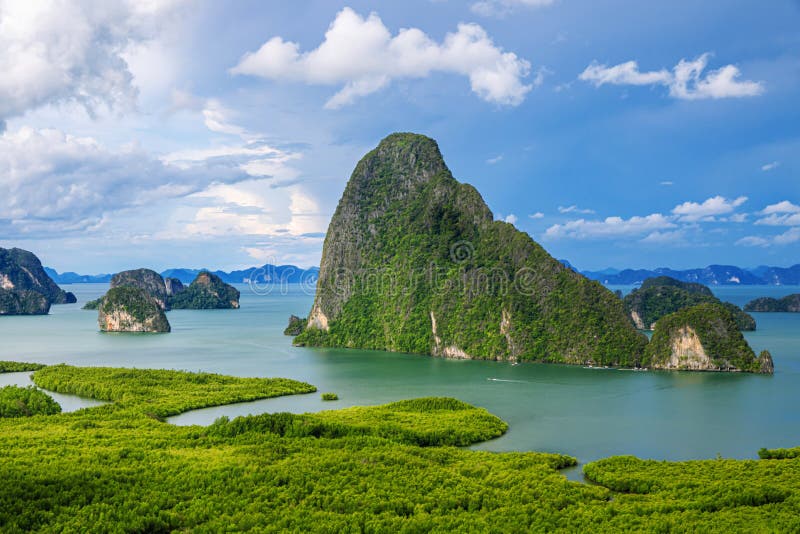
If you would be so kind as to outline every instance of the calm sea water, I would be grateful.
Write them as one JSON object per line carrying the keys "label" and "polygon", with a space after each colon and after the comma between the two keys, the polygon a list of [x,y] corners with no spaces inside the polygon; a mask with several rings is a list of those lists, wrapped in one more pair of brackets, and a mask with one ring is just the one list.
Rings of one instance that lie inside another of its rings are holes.
{"label": "calm sea water", "polygon": [[[745,335],[755,350],[770,349],[776,364],[775,376],[704,373],[637,372],[536,364],[511,365],[497,362],[457,361],[371,351],[295,348],[282,332],[290,313],[305,317],[314,299],[297,287],[259,296],[243,285],[240,310],[200,311],[170,311],[171,335],[100,334],[95,312],[79,310],[83,302],[101,295],[108,287],[102,283],[66,286],[78,296],[79,304],[54,306],[49,317],[0,317],[0,359],[81,365],[131,366],[217,372],[241,376],[277,376],[303,380],[339,395],[339,403],[323,403],[317,393],[194,411],[171,419],[176,424],[208,424],[221,415],[235,416],[273,411],[305,412],[354,405],[378,404],[416,396],[451,396],[486,408],[511,424],[507,435],[474,448],[494,451],[529,450],[567,453],[584,462],[618,453],[672,460],[715,457],[752,458],[760,447],[800,446],[800,314],[755,314],[759,330]],[[757,296],[781,296],[800,291],[800,287],[725,287],[713,289],[720,298],[740,305]],[[27,373],[4,376],[1,383],[26,383]],[[74,398],[60,398],[72,409],[82,404]]]}

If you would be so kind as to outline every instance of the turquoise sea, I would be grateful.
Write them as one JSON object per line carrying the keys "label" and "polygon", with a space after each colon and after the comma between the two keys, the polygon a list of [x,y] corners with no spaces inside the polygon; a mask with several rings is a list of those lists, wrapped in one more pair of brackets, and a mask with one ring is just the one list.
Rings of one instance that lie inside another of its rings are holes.
{"label": "turquoise sea", "polygon": [[[769,348],[775,361],[776,375],[620,371],[555,365],[443,360],[429,357],[369,351],[296,348],[282,332],[291,313],[305,317],[314,298],[300,287],[276,288],[269,294],[257,294],[245,285],[238,286],[242,294],[240,310],[199,311],[177,310],[168,313],[173,333],[156,335],[102,334],[97,329],[96,312],[80,310],[81,304],[106,292],[106,284],[82,284],[63,287],[78,296],[79,304],[54,306],[49,316],[0,317],[0,359],[94,366],[124,366],[218,372],[241,376],[278,376],[302,380],[339,395],[341,401],[323,404],[318,393],[200,410],[172,418],[174,424],[208,424],[221,415],[233,416],[273,411],[307,412],[353,405],[369,405],[422,396],[451,396],[486,408],[511,424],[507,435],[474,448],[497,451],[528,450],[559,452],[576,456],[582,462],[611,455],[630,454],[645,458],[677,460],[714,457],[753,458],[760,447],[788,447],[800,444],[800,314],[754,314],[759,330],[745,335],[756,352]],[[740,305],[757,296],[781,296],[800,291],[800,287],[749,286],[712,288],[719,297]],[[0,383],[28,383],[28,373],[0,376]],[[85,405],[81,399],[58,397],[67,410]],[[628,291],[631,287],[611,287]]]}

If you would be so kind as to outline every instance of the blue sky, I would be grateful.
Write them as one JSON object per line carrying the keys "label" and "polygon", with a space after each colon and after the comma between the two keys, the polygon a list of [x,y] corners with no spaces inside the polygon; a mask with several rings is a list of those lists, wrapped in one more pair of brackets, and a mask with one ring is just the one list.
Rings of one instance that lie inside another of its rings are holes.
{"label": "blue sky", "polygon": [[235,268],[269,263],[317,264],[329,218],[357,160],[392,131],[415,131],[436,138],[455,177],[476,186],[498,218],[510,220],[556,255],[585,270],[612,267],[697,267],[712,263],[789,265],[800,262],[800,3],[796,0],[677,2],[522,0],[367,2],[302,1],[284,2],[132,1],[35,4],[0,0],[0,246],[19,246],[36,252],[46,264],[63,271],[106,272],[141,266]]}

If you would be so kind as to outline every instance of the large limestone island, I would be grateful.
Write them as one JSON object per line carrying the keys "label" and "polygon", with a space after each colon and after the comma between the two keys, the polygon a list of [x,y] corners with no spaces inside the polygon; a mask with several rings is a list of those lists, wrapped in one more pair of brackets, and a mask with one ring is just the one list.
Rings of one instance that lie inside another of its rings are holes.
{"label": "large limestone island", "polygon": [[747,303],[744,308],[746,311],[757,312],[787,312],[800,313],[800,294],[791,294],[779,299],[768,297],[763,297],[755,299]]}
{"label": "large limestone island", "polygon": [[660,276],[647,279],[636,289],[624,297],[625,308],[638,329],[647,330],[653,330],[657,321],[661,318],[682,309],[704,303],[717,304],[726,308],[733,316],[739,330],[748,331],[756,331],[756,323],[754,319],[734,304],[720,301],[707,286],[698,283],[684,282],[665,276]]}
{"label": "large limestone island", "polygon": [[296,345],[349,347],[433,355],[445,357],[671,369],[772,372],[772,359],[767,355],[758,360],[742,336],[739,328],[753,328],[737,307],[719,302],[707,288],[690,286],[668,279],[649,283],[680,299],[680,304],[645,314],[655,325],[655,345],[648,347],[647,336],[637,331],[624,302],[605,287],[564,266],[528,236],[510,224],[496,220],[474,187],[456,181],[446,166],[435,141],[422,135],[404,133],[390,135],[357,164],[334,214],[325,239],[316,296],[304,329],[293,316],[285,333],[294,335]]}
{"label": "large limestone island", "polygon": [[176,278],[164,278],[153,270],[141,268],[118,273],[113,276],[110,284],[111,288],[105,296],[87,303],[84,309],[98,309],[98,321],[102,331],[133,332],[170,332],[170,326],[164,312],[174,309],[235,309],[239,307],[239,291],[222,281],[219,277],[205,271],[200,272],[192,283],[187,288]]}
{"label": "large limestone island", "polygon": [[0,248],[0,315],[39,315],[48,313],[52,304],[76,303],[76,298],[73,293],[63,291],[50,277],[45,271],[40,261],[36,255],[28,251],[17,248],[8,249]]}
{"label": "large limestone island", "polygon": [[682,309],[663,317],[656,322],[653,336],[646,349],[646,353],[651,366],[656,369],[748,372],[773,374],[773,362],[769,352],[764,350],[757,359],[741,333],[733,315],[726,307],[713,303],[704,303]]}
{"label": "large limestone island", "polygon": [[460,358],[630,366],[642,366],[647,338],[633,327],[620,300],[606,288],[563,266],[527,235],[510,224],[496,220],[475,188],[458,182],[449,171],[434,139],[414,134],[392,134],[357,164],[331,221],[324,244],[317,291],[306,329],[294,340],[299,345],[354,347]]}

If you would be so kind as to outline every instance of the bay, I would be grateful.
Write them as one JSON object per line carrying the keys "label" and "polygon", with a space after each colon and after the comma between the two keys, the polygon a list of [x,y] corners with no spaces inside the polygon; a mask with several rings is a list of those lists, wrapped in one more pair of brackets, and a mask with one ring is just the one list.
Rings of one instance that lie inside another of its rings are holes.
{"label": "bay", "polygon": [[[306,316],[314,296],[298,286],[255,291],[241,284],[241,309],[203,311],[177,310],[167,313],[173,329],[171,334],[103,334],[98,331],[96,312],[80,310],[81,304],[106,292],[106,284],[80,284],[63,286],[78,295],[78,304],[54,306],[48,316],[0,317],[0,359],[90,366],[105,365],[215,372],[243,376],[277,376],[307,381],[319,387],[316,394],[278,398],[194,411],[169,419],[174,424],[208,424],[218,417],[281,411],[302,412],[381,403],[419,396],[452,396],[483,407],[507,421],[511,428],[505,436],[473,448],[496,451],[527,450],[568,453],[583,462],[620,453],[647,458],[678,460],[715,457],[754,458],[759,448],[800,446],[800,314],[754,314],[759,330],[745,335],[756,352],[766,348],[772,352],[776,368],[775,376],[711,373],[639,372],[554,365],[442,360],[430,357],[369,351],[296,348],[282,332],[290,314]],[[740,305],[758,296],[781,296],[800,291],[800,287],[776,286],[712,287],[717,296]],[[337,392],[340,402],[322,402],[318,392]],[[23,383],[29,373],[21,373],[19,380]]]}

